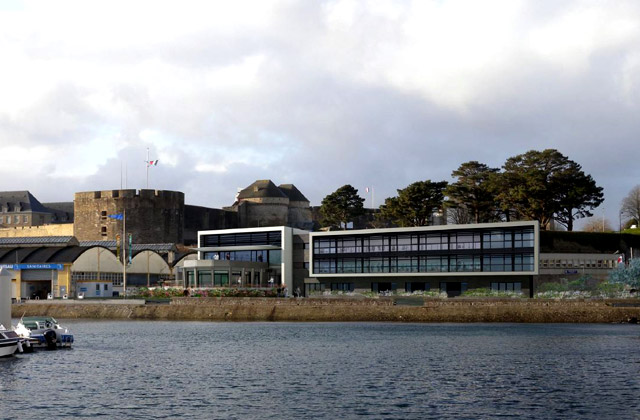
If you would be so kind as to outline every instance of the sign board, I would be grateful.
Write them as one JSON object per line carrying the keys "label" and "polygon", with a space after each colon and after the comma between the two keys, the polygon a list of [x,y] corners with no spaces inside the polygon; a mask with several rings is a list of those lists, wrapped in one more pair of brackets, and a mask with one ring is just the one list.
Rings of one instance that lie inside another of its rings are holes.
{"label": "sign board", "polygon": [[39,269],[37,270],[46,269],[59,270],[63,270],[64,268],[63,264],[51,264],[46,263],[42,264],[5,264],[0,266],[8,269],[17,270],[22,270]]}

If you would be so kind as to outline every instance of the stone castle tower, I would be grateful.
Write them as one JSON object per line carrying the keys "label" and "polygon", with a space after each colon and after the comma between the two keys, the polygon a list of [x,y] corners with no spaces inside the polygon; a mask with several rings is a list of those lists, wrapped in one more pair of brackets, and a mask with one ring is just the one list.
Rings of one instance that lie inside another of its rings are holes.
{"label": "stone castle tower", "polygon": [[126,215],[126,234],[132,233],[134,243],[182,243],[184,226],[184,193],[174,191],[152,190],[114,190],[83,192],[76,193],[74,200],[74,235],[80,241],[116,240],[116,235],[122,235],[124,221],[108,216],[120,214]]}
{"label": "stone castle tower", "polygon": [[310,202],[293,184],[286,184],[277,186],[270,180],[258,180],[238,193],[237,199],[231,209],[238,212],[238,227],[287,226],[303,229],[310,229],[312,225]]}

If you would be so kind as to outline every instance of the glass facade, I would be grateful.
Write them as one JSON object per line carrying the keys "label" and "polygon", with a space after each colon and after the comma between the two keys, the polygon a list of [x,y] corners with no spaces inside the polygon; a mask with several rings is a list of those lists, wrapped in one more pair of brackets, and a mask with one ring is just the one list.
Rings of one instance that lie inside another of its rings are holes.
{"label": "glass facade", "polygon": [[246,246],[263,245],[282,246],[281,231],[268,231],[266,232],[257,232],[235,233],[202,235],[200,246],[205,247],[225,247]]}
{"label": "glass facade", "polygon": [[383,233],[351,235],[347,233],[343,236],[312,236],[313,264],[313,274],[400,273],[463,273],[486,272],[530,272],[534,270],[534,250],[535,242],[533,226],[520,227],[455,230]]}

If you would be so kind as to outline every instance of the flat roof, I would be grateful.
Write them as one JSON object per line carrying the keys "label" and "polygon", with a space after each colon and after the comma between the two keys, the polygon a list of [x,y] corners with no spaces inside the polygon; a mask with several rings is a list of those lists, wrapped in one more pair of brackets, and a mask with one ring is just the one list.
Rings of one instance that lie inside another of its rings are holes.
{"label": "flat roof", "polygon": [[328,231],[326,232],[310,232],[310,236],[334,236],[357,235],[366,235],[392,233],[404,233],[438,231],[461,230],[486,229],[499,228],[526,227],[530,227],[538,229],[539,225],[539,221],[518,221],[514,222],[499,222],[491,223],[469,224],[441,225],[412,227],[373,229],[347,230]]}

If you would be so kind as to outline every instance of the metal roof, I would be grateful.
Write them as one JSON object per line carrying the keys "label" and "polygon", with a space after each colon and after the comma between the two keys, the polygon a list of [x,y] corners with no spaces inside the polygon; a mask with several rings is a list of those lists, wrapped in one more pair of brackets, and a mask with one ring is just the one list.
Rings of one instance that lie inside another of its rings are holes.
{"label": "metal roof", "polygon": [[[175,244],[171,243],[165,243],[163,244],[132,244],[132,251],[137,252],[148,250],[154,251],[158,253],[166,253],[176,250]],[[116,240],[111,240],[109,241],[80,241],[79,245],[83,247],[88,247],[101,246],[109,249],[116,250]]]}
{"label": "metal roof", "polygon": [[52,236],[50,237],[22,237],[4,238],[0,238],[0,247],[27,246],[35,246],[76,245],[78,244],[77,240],[72,236]]}
{"label": "metal roof", "polygon": [[34,247],[25,248],[21,247],[16,247],[11,249],[0,258],[0,263],[4,264],[8,264],[21,263],[26,259],[35,251],[40,248]]}

